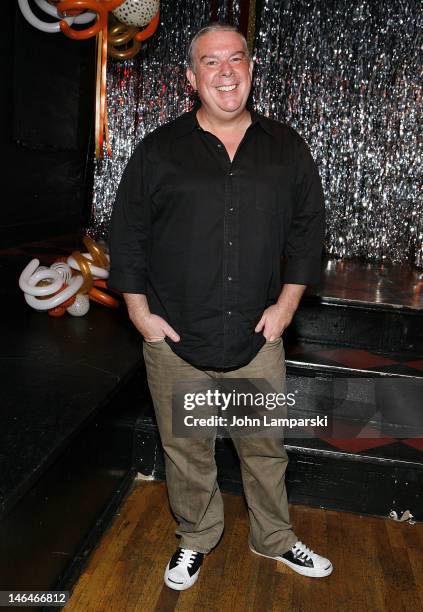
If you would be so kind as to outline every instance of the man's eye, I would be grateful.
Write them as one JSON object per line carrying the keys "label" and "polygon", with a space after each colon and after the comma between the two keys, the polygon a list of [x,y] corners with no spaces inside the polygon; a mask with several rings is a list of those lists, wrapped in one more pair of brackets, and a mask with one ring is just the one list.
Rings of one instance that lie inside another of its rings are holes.
{"label": "man's eye", "polygon": [[217,64],[218,63],[214,60],[208,60],[206,63],[207,66],[212,66]]}
{"label": "man's eye", "polygon": [[236,62],[234,63],[242,61],[243,58],[241,57],[234,57],[233,59],[232,57],[232,62]]}

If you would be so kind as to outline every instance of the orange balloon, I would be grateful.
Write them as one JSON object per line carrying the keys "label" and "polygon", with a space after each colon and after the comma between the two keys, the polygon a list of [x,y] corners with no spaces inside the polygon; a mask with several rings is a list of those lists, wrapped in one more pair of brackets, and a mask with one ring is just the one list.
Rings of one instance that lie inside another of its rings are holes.
{"label": "orange balloon", "polygon": [[94,286],[97,287],[106,289],[108,288],[106,280],[102,279],[95,279],[94,282]]}
{"label": "orange balloon", "polygon": [[[67,305],[66,305],[70,300],[74,301],[75,300],[75,296],[73,296],[61,304],[48,310],[48,314],[53,317],[59,317],[63,316],[66,311]],[[57,295],[58,294],[66,288],[69,286],[65,283],[64,283],[60,289],[53,294],[53,295]],[[53,296],[48,296],[51,297]]]}
{"label": "orange balloon", "polygon": [[113,308],[117,308],[119,305],[119,301],[102,291],[93,287],[88,294],[90,299],[96,302],[109,307]]}
{"label": "orange balloon", "polygon": [[57,317],[56,318],[63,316],[66,311],[66,308],[61,305],[59,306],[58,306],[48,310],[48,314],[53,317]]}
{"label": "orange balloon", "polygon": [[57,4],[58,10],[66,15],[69,10],[90,10],[97,13],[97,19],[96,23],[89,27],[78,31],[73,29],[63,19],[60,23],[60,28],[63,33],[70,38],[77,40],[81,40],[89,38],[98,34],[102,30],[107,31],[107,23],[108,13],[122,4],[124,0],[63,0]]}
{"label": "orange balloon", "polygon": [[94,282],[94,287],[105,289],[106,289],[110,292],[120,296],[122,295],[121,292],[115,290],[109,287],[108,286],[107,281],[103,279],[95,279]]}

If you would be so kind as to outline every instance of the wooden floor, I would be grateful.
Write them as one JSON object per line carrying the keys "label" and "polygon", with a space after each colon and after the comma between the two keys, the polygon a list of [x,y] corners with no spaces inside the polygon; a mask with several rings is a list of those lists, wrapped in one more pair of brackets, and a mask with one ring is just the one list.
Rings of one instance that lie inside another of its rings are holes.
{"label": "wooden floor", "polygon": [[175,523],[171,516],[164,483],[137,481],[108,531],[91,557],[64,611],[110,612],[223,611],[352,612],[423,611],[423,524],[395,523],[387,520],[291,505],[291,519],[298,536],[313,549],[330,558],[335,570],[328,578],[316,579],[303,577],[274,561],[252,555],[247,546],[248,518],[243,498],[224,494],[226,528],[220,544],[204,561],[199,579],[193,588],[179,594],[163,585],[164,569],[178,542],[174,535]]}

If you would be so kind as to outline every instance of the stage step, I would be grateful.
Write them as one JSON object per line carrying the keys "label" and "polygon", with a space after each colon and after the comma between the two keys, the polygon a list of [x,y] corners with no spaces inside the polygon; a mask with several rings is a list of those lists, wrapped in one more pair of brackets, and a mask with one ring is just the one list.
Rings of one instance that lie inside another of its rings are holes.
{"label": "stage step", "polygon": [[404,307],[397,305],[362,303],[348,299],[322,298],[317,296],[307,295],[303,300],[287,333],[287,340],[325,344],[347,347],[398,354],[405,353],[412,358],[417,358],[423,356],[423,310]]}
{"label": "stage step", "polygon": [[[423,438],[414,438],[411,434],[397,439],[395,433],[398,423],[388,422],[390,435],[371,437],[334,438],[330,435],[314,438],[287,438],[285,442],[290,459],[287,476],[289,498],[291,502],[386,517],[395,509],[399,517],[408,509],[418,521],[423,520]],[[291,410],[290,417],[308,412],[309,417],[321,410],[322,387],[329,388],[332,383],[352,379],[358,393],[362,395],[365,384],[374,381],[378,384],[395,381],[419,384],[421,390],[423,381],[422,371],[404,365],[392,364],[388,357],[364,352],[360,349],[349,349],[347,354],[354,367],[334,363],[333,354],[337,347],[301,343],[287,350],[287,377],[289,387],[307,391],[306,402]],[[165,480],[163,455],[148,388],[143,387],[142,412],[136,423],[136,467],[144,475]],[[216,458],[222,491],[242,493],[241,475],[237,456],[230,440],[218,437],[216,444]],[[329,353],[333,359],[319,360],[319,349]],[[395,404],[388,413],[391,418],[397,414]],[[384,371],[396,367],[398,371],[391,373]]]}

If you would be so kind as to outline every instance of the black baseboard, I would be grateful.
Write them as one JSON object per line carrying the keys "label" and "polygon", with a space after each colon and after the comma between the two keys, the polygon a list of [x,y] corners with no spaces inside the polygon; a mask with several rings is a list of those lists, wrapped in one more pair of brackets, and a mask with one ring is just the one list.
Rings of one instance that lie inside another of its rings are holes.
{"label": "black baseboard", "polygon": [[[311,447],[305,439],[302,446],[291,443],[286,444],[289,460],[286,478],[289,501],[310,506],[345,511],[387,518],[393,509],[399,515],[409,509],[416,521],[423,521],[423,463],[374,456],[370,453],[364,454],[352,453]],[[165,472],[163,452],[158,432],[155,423],[148,416],[137,421],[135,439],[137,458],[135,466],[142,474],[152,476],[158,480],[165,480]],[[218,438],[216,442],[216,462],[218,469],[218,481],[222,491],[242,495],[242,483],[238,457],[230,439]]]}

